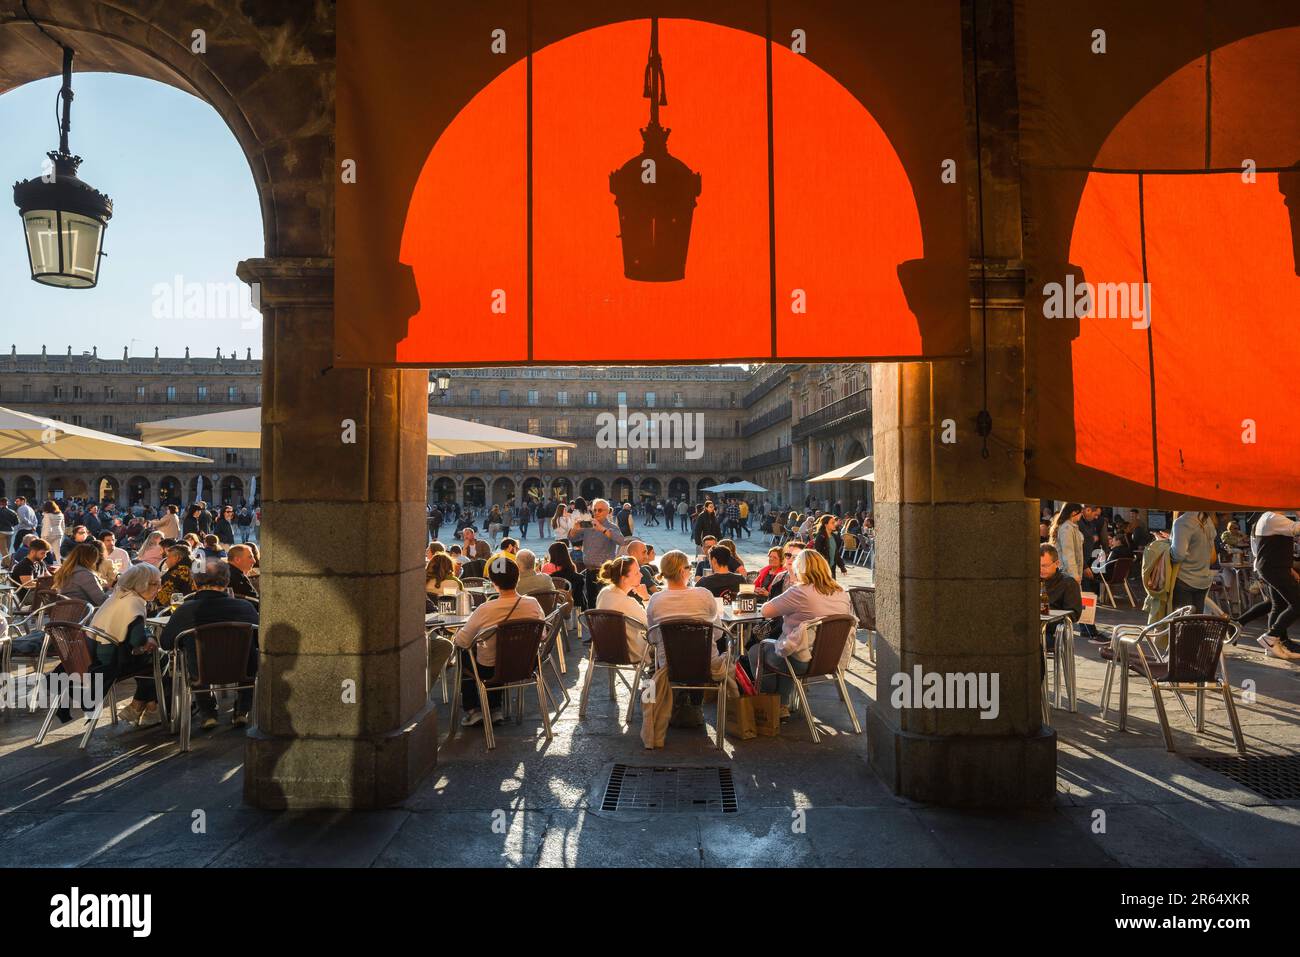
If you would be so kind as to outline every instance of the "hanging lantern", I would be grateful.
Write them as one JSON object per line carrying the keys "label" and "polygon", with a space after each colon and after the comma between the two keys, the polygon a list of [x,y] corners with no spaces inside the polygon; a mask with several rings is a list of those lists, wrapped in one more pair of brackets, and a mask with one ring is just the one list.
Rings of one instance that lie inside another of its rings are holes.
{"label": "hanging lantern", "polygon": [[632,280],[650,282],[678,281],[684,278],[694,208],[701,191],[701,176],[667,151],[667,140],[671,130],[659,125],[659,107],[667,105],[665,80],[658,45],[658,18],[652,18],[649,60],[646,68],[644,95],[651,100],[649,125],[641,130],[643,149],[610,175],[610,191],[614,194],[618,213],[625,277]]}
{"label": "hanging lantern", "polygon": [[112,200],[78,178],[77,172],[82,159],[69,152],[70,107],[73,96],[71,85],[72,49],[63,47],[62,113],[59,150],[47,153],[51,165],[42,176],[17,183],[14,187],[14,199],[23,222],[32,280],[43,284],[67,288],[93,288],[97,283],[104,231],[112,213]]}

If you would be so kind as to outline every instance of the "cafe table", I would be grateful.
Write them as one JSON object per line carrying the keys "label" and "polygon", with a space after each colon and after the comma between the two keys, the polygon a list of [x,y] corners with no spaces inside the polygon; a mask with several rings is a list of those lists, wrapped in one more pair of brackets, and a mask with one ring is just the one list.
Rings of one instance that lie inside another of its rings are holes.
{"label": "cafe table", "polygon": [[[165,650],[160,646],[153,652],[153,671],[157,698],[161,712],[160,717],[163,725],[167,727],[169,732],[177,731],[176,710],[180,699],[179,690],[173,681],[173,691],[170,701],[166,700],[167,696],[163,694],[163,676],[167,665],[173,663],[176,650]],[[160,642],[161,633],[170,620],[170,608],[166,614],[159,614],[145,619],[146,626],[152,631],[155,643]],[[174,666],[171,670],[176,673]]]}
{"label": "cafe table", "polygon": [[1063,676],[1069,704],[1068,711],[1077,713],[1077,692],[1073,627],[1070,610],[1058,610],[1045,615],[1040,614],[1040,644],[1044,663],[1042,679],[1042,707],[1044,724],[1050,724],[1048,685],[1046,668],[1047,646],[1046,637],[1049,631],[1063,623],[1069,623],[1070,627],[1057,636],[1053,657],[1053,681],[1055,696],[1054,707],[1060,710],[1062,705],[1061,683]]}
{"label": "cafe table", "polygon": [[721,621],[728,626],[736,637],[739,648],[738,655],[743,656],[746,650],[746,640],[751,630],[760,622],[765,620],[761,610],[757,608],[751,612],[740,612],[735,610],[734,604],[724,604],[721,617]]}
{"label": "cafe table", "polygon": [[[470,617],[440,612],[432,612],[425,615],[426,645],[426,694],[430,694],[435,681],[441,676],[443,701],[447,703],[449,699],[447,677],[447,671],[452,665],[452,661],[456,661],[456,688],[459,689],[460,667],[460,652],[453,653],[439,675],[432,674],[432,640],[436,633],[441,631],[451,635],[465,625]],[[459,702],[459,693],[452,696],[452,717],[455,718]],[[452,739],[449,733],[448,742]]]}

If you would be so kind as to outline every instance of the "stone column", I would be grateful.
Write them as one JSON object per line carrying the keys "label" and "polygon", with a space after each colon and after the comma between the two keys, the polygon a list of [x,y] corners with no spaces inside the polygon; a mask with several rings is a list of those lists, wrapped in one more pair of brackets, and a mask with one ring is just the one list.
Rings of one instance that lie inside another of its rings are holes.
{"label": "stone column", "polygon": [[257,719],[246,746],[245,801],[263,808],[376,808],[406,797],[436,762],[437,720],[425,693],[423,558],[425,531],[423,475],[426,467],[426,375],[412,371],[332,369],[333,263],[330,259],[280,258],[244,261],[237,270],[241,280],[259,283],[264,326],[263,390],[261,648]]}
{"label": "stone column", "polygon": [[[1010,15],[1008,3],[980,4],[980,97],[984,159],[984,231],[990,298],[987,320],[988,407],[994,423],[985,459],[974,416],[983,405],[983,333],[979,304],[978,219],[972,214],[972,356],[968,359],[876,367],[873,379],[877,614],[881,641],[877,661],[877,701],[867,720],[871,763],[899,795],[946,805],[1021,806],[1051,802],[1055,792],[1055,731],[1042,723],[1037,605],[1037,501],[1025,498],[1025,451],[1027,403],[1026,352],[1014,63],[1009,33],[994,29],[993,19]],[[997,717],[982,720],[978,708],[894,707],[895,674],[913,678],[917,667],[924,673],[998,675]],[[955,426],[955,443],[943,442],[947,420]],[[968,192],[974,196],[974,162],[969,162]]]}

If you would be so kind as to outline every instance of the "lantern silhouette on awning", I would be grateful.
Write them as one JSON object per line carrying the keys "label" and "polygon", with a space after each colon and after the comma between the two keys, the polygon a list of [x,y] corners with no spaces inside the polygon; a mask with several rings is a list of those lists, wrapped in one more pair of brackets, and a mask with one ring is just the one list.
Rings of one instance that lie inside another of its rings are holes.
{"label": "lantern silhouette on awning", "polygon": [[684,279],[694,207],[701,190],[701,176],[667,151],[667,140],[671,130],[659,125],[659,107],[667,105],[665,80],[658,45],[658,18],[652,18],[649,59],[646,67],[644,94],[651,101],[649,125],[641,130],[643,150],[610,174],[610,190],[614,195],[618,211],[625,277],[632,280],[650,282],[669,282]]}

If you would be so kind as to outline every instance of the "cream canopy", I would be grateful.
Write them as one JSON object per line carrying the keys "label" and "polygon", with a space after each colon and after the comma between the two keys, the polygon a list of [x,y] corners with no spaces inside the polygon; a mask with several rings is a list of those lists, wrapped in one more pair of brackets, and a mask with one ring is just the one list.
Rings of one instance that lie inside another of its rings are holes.
{"label": "cream canopy", "polygon": [[0,407],[0,458],[57,461],[97,460],[115,461],[211,463],[210,459],[54,420]]}
{"label": "cream canopy", "polygon": [[[261,408],[254,407],[139,424],[144,440],[196,447],[259,448],[261,441]],[[574,448],[572,443],[430,413],[428,417],[428,455],[457,455],[474,453],[546,448]]]}
{"label": "cream canopy", "polygon": [[860,459],[817,476],[807,480],[810,483],[829,482],[845,480],[873,480],[874,467],[872,455]]}

